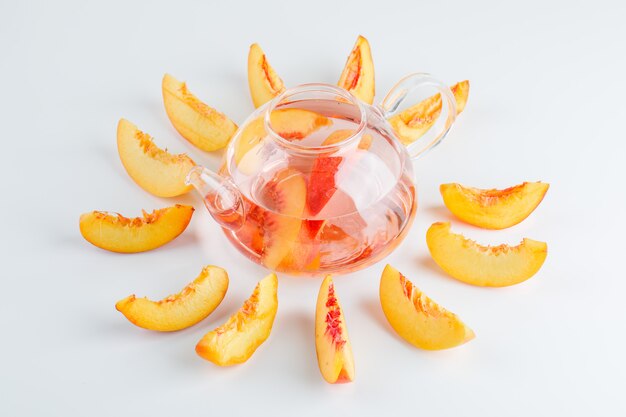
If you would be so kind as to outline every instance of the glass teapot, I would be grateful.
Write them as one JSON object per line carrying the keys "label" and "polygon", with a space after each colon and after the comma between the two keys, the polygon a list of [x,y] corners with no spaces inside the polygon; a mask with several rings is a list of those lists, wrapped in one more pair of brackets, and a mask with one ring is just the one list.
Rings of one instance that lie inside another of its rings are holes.
{"label": "glass teapot", "polygon": [[[293,274],[347,273],[369,266],[389,254],[405,237],[413,220],[417,206],[412,161],[440,142],[449,130],[456,116],[456,102],[449,88],[427,74],[412,74],[401,80],[387,95],[380,105],[374,106],[363,103],[343,88],[325,84],[306,84],[289,89],[259,108],[243,123],[230,142],[225,154],[225,160],[218,174],[198,165],[188,173],[187,182],[195,187],[213,217],[221,226],[231,243],[248,258],[272,270]],[[409,95],[425,88],[438,91],[441,98],[441,114],[434,125],[417,141],[407,146],[403,145],[387,120],[396,114]]]}

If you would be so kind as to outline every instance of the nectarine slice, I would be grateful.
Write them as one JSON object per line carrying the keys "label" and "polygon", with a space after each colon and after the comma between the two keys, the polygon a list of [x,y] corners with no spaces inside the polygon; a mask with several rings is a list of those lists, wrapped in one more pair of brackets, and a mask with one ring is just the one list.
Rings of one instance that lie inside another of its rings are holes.
{"label": "nectarine slice", "polygon": [[[314,216],[317,215],[333,196],[336,190],[335,177],[340,165],[344,158],[342,157],[321,155],[315,159],[311,169],[307,192],[307,206],[310,214]],[[342,129],[332,132],[322,143],[323,146],[332,145],[340,142],[348,138],[354,134],[354,130],[348,129]],[[367,150],[371,146],[372,138],[370,134],[365,134],[361,139],[358,146],[359,149]]]}
{"label": "nectarine slice", "polygon": [[297,169],[287,168],[277,172],[272,180],[265,185],[261,197],[267,205],[273,208],[274,212],[266,211],[264,219],[264,244],[262,262],[268,269],[276,269],[281,262],[291,251],[299,235],[302,224],[301,218],[303,214],[306,202],[306,182],[303,175]]}
{"label": "nectarine slice", "polygon": [[331,125],[332,121],[328,118],[316,112],[308,110],[296,108],[287,108],[273,110],[270,116],[270,124],[273,131],[283,138],[292,141],[298,141],[303,139],[320,129]]}
{"label": "nectarine slice", "polygon": [[487,229],[504,229],[519,223],[530,215],[543,199],[549,187],[548,183],[534,182],[526,182],[503,190],[491,189],[480,189],[464,186],[456,183],[442,184],[439,188],[445,204],[452,213],[460,219],[470,224]]}
{"label": "nectarine slice", "polygon": [[461,321],[458,316],[438,305],[417,288],[401,273],[388,264],[382,274],[380,284],[380,300],[384,314],[392,327],[401,337],[416,347],[428,350],[437,350],[451,348],[462,344],[474,338],[474,332]]}
{"label": "nectarine slice", "polygon": [[123,165],[130,176],[141,188],[159,197],[174,197],[188,192],[192,187],[185,185],[185,179],[190,169],[195,166],[194,161],[185,154],[174,155],[157,147],[149,135],[141,131],[133,124],[125,119],[120,119],[117,130],[117,140],[118,152]]}
{"label": "nectarine slice", "polygon": [[137,326],[150,330],[167,332],[180,330],[191,326],[201,321],[214,311],[224,298],[228,287],[228,275],[224,269],[214,266],[205,266],[195,280],[178,293],[167,297],[159,301],[152,301],[146,298],[138,298],[134,295],[125,298],[116,303],[116,309],[122,313],[129,321]]}
{"label": "nectarine slice", "polygon": [[113,252],[132,253],[146,251],[162,246],[179,236],[186,228],[190,221],[194,208],[190,206],[178,205],[157,210],[151,213],[143,212],[143,217],[127,218],[119,214],[109,214],[105,212],[95,211],[81,215],[79,224],[81,233],[86,240],[96,246]]}
{"label": "nectarine slice", "polygon": [[369,42],[363,36],[359,36],[348,58],[338,83],[339,86],[347,90],[365,103],[372,104],[375,93],[375,88],[374,67]]}
{"label": "nectarine slice", "polygon": [[237,125],[222,113],[210,107],[200,100],[189,91],[185,83],[177,80],[169,74],[165,74],[162,83],[162,92],[166,112],[175,129],[186,139],[201,150],[212,151],[222,148],[227,144],[237,129]]}
{"label": "nectarine slice", "polygon": [[295,240],[288,254],[282,260],[276,269],[282,271],[289,271],[290,273],[307,272],[315,271],[319,266],[321,258],[319,241],[311,238],[309,229],[308,229],[306,220],[302,220],[302,224],[300,228],[298,236]]}
{"label": "nectarine slice", "polygon": [[[407,145],[417,140],[429,130],[438,118],[441,112],[442,102],[440,94],[436,94],[406,109],[388,120],[394,130],[403,144]],[[465,80],[452,86],[451,90],[455,98],[457,109],[457,115],[463,111],[467,101],[469,93],[469,81]]]}
{"label": "nectarine slice", "polygon": [[354,380],[354,363],[351,345],[349,340],[343,312],[336,294],[331,275],[327,275],[321,285],[317,300],[315,320],[315,340],[318,363],[323,379],[332,384],[350,382]]}
{"label": "nectarine slice", "polygon": [[228,366],[242,363],[248,360],[259,346],[267,339],[271,331],[278,305],[277,294],[277,287],[278,283],[276,275],[272,273],[267,276],[257,284],[252,295],[244,303],[237,313],[231,316],[225,324],[206,334],[196,346],[196,351],[199,356],[220,366]]}
{"label": "nectarine slice", "polygon": [[334,194],[336,190],[335,176],[343,159],[342,157],[321,156],[316,158],[311,169],[307,192],[307,206],[311,215],[317,215]]}
{"label": "nectarine slice", "polygon": [[435,262],[446,272],[451,276],[459,280],[473,285],[495,287],[509,286],[523,282],[536,274],[543,264],[547,255],[547,243],[541,242],[525,238],[518,246],[501,245],[495,246],[482,246],[458,234],[450,233],[450,223],[434,223],[428,230],[426,237],[428,248]]}
{"label": "nectarine slice", "polygon": [[254,106],[258,108],[286,90],[283,82],[268,62],[265,54],[259,45],[255,43],[250,48],[248,58],[248,79],[250,92]]}

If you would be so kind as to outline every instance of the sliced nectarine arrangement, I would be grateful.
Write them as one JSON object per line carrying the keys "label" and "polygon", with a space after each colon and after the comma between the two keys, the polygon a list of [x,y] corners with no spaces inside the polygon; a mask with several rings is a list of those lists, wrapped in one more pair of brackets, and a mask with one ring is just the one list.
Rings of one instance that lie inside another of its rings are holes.
{"label": "sliced nectarine arrangement", "polygon": [[[436,121],[441,112],[442,102],[440,94],[436,94],[406,109],[400,113],[388,119],[389,122],[403,144],[407,145],[412,143],[418,139],[428,131]],[[469,81],[465,80],[454,85],[450,88],[455,98],[457,115],[463,111],[467,101],[469,93]]]}
{"label": "sliced nectarine arrangement", "polygon": [[201,150],[212,151],[222,148],[227,144],[237,129],[237,125],[222,113],[208,106],[189,91],[185,83],[177,80],[169,74],[165,74],[162,83],[162,93],[166,112],[175,129],[186,139]]}
{"label": "sliced nectarine arrangement", "polygon": [[196,351],[199,356],[220,366],[228,366],[242,363],[248,360],[259,346],[267,339],[271,331],[278,305],[277,294],[277,287],[278,283],[276,275],[272,273],[259,282],[251,295],[238,312],[231,316],[225,324],[206,334],[197,344]]}
{"label": "sliced nectarine arrangement", "polygon": [[141,131],[133,124],[125,119],[120,119],[117,130],[117,140],[118,152],[123,165],[130,176],[141,188],[159,197],[174,197],[188,192],[192,187],[185,184],[185,178],[191,168],[195,166],[194,161],[185,154],[174,155],[157,147],[149,135]]}
{"label": "sliced nectarine arrangement", "polygon": [[446,272],[451,276],[461,281],[474,285],[496,287],[508,286],[520,283],[528,279],[538,272],[547,257],[547,243],[524,238],[518,246],[501,245],[495,246],[482,246],[458,234],[451,233],[449,223],[434,223],[428,230],[426,237],[428,248],[435,262]]}
{"label": "sliced nectarine arrangement", "polygon": [[417,288],[401,273],[388,264],[382,274],[380,284],[380,300],[383,311],[392,328],[404,339],[416,347],[429,350],[437,350],[451,348],[465,343],[475,337],[474,332],[461,321],[458,316],[448,311],[433,301]]}
{"label": "sliced nectarine arrangement", "polygon": [[372,104],[375,93],[375,86],[374,67],[369,42],[363,36],[359,36],[347,60],[339,80],[338,85],[351,93],[365,103]]}
{"label": "sliced nectarine arrangement", "polygon": [[116,303],[116,309],[122,313],[129,321],[137,326],[150,330],[161,331],[177,331],[191,326],[201,321],[213,312],[223,299],[228,288],[228,275],[224,269],[214,266],[205,266],[199,276],[179,293],[169,296],[159,301],[152,301],[146,298],[138,298],[134,295],[125,298]]}
{"label": "sliced nectarine arrangement", "polygon": [[348,336],[344,314],[336,294],[332,278],[329,274],[322,283],[318,296],[315,317],[315,340],[318,363],[323,379],[332,384],[350,382],[354,380],[354,363],[351,345]]}
{"label": "sliced nectarine arrangement", "polygon": [[283,82],[268,62],[265,54],[259,45],[255,43],[250,48],[248,58],[248,79],[250,92],[253,103],[257,108],[269,101],[284,91],[285,87]]}
{"label": "sliced nectarine arrangement", "polygon": [[[227,158],[246,176],[252,176],[264,167],[263,175],[237,199],[245,205],[245,215],[227,237],[237,238],[253,258],[269,269],[293,272],[322,272],[328,253],[340,254],[339,242],[362,249],[350,262],[357,263],[387,242],[377,238],[385,229],[370,242],[361,232],[370,225],[360,216],[363,210],[344,187],[343,169],[369,151],[374,140],[368,133],[350,143],[357,151],[355,156],[337,151],[341,142],[349,140],[357,131],[353,129],[327,129],[338,119],[334,127],[343,127],[343,118],[324,107],[329,116],[296,107],[295,101],[279,103],[269,116],[269,128],[258,111],[246,124],[228,151]],[[460,235],[451,233],[449,223],[434,223],[426,234],[428,248],[435,262],[452,277],[470,284],[496,287],[516,284],[532,277],[543,266],[547,253],[546,243],[525,239],[517,246],[482,246]],[[474,332],[455,315],[430,299],[397,270],[387,264],[380,279],[379,296],[384,315],[398,335],[416,347],[429,350],[447,349],[463,344],[475,337]],[[229,284],[227,272],[216,266],[206,266],[197,278],[178,293],[157,301],[132,295],[117,302],[116,307],[131,323],[146,329],[165,332],[181,330],[197,323],[212,313],[223,300]],[[272,272],[259,282],[243,306],[222,325],[204,335],[195,348],[199,356],[220,366],[228,366],[246,362],[270,335],[278,308],[276,275]],[[87,241],[106,250],[129,253],[154,249],[176,238],[188,225],[195,209],[191,206],[175,205],[136,218],[96,211],[80,215],[80,232]],[[126,171],[140,187],[157,196],[174,197],[190,191],[184,180],[196,163],[185,154],[171,154],[155,145],[150,136],[125,119],[120,119],[117,132],[118,153]],[[478,227],[501,229],[521,222],[539,205],[548,189],[548,183],[526,183],[503,190],[483,190],[455,184],[443,184],[440,188],[445,204],[459,218]],[[174,127],[184,138],[202,150],[213,151],[226,146],[239,128],[234,122],[193,95],[184,83],[167,74],[162,80],[162,93],[166,112]],[[354,361],[344,316],[331,275],[327,275],[321,285],[317,299],[315,317],[315,342],[318,364],[323,378],[331,384],[354,381]],[[364,102],[372,104],[375,93],[374,67],[369,42],[359,35],[337,84]],[[436,94],[390,118],[389,122],[404,145],[411,144],[427,132],[436,122],[442,111],[442,96]],[[253,104],[258,107],[284,92],[285,86],[258,44],[252,44],[248,57],[248,81]],[[303,163],[290,156],[279,163],[263,146],[267,136],[274,136],[284,147],[296,148],[283,141],[300,141],[307,146],[326,138],[316,150],[308,153]],[[451,87],[459,114],[463,111],[469,95],[469,81],[463,81]],[[339,207],[350,215],[343,216]]]}
{"label": "sliced nectarine arrangement", "polygon": [[151,213],[143,212],[143,217],[127,218],[119,214],[111,214],[99,211],[95,211],[81,215],[79,224],[81,233],[86,240],[96,246],[113,252],[132,253],[146,251],[162,246],[179,236],[186,228],[190,221],[194,208],[190,206],[178,205],[157,210]]}
{"label": "sliced nectarine arrangement", "polygon": [[445,204],[452,213],[460,219],[470,224],[487,229],[504,229],[519,223],[530,215],[543,199],[549,187],[549,184],[540,182],[525,182],[516,186],[500,190],[496,189],[480,189],[464,186],[456,183],[442,184],[439,188]]}

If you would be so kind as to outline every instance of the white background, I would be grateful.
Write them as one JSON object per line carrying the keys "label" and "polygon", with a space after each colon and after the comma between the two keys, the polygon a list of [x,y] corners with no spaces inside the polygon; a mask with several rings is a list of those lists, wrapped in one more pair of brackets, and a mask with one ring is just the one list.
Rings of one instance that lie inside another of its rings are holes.
{"label": "white background", "polygon": [[[434,415],[439,416],[624,415],[625,337],[626,333],[624,251],[626,193],[623,185],[626,142],[624,131],[626,8],[623,2],[534,1],[514,2],[333,2],[257,1],[247,5],[210,2],[133,5],[128,2],[0,2],[0,80],[1,195],[0,416],[217,415]],[[258,41],[287,85],[313,81],[335,83],[358,33],[370,39],[375,63],[378,100],[404,74],[424,70],[451,84],[464,78],[472,81],[468,105],[444,144],[416,164],[420,207],[412,230],[402,245],[383,262],[355,274],[336,278],[357,362],[355,383],[339,386],[326,385],[317,369],[313,333],[314,307],[320,280],[280,276],[278,314],[270,338],[246,364],[223,370],[195,355],[194,346],[203,334],[225,321],[242,303],[266,271],[243,258],[228,243],[195,196],[162,200],[143,191],[130,180],[117,157],[115,137],[116,120],[125,116],[174,152],[189,152],[196,161],[215,167],[221,155],[201,153],[183,140],[170,125],[162,105],[160,82],[165,71],[187,81],[195,94],[239,123],[253,110],[245,77],[248,45]],[[424,234],[431,222],[451,219],[454,229],[484,244],[517,243],[523,236],[549,242],[549,257],[540,272],[525,284],[503,289],[475,288],[446,277],[427,255]],[[380,310],[377,292],[379,277],[385,262],[393,264],[436,301],[461,316],[477,333],[475,341],[448,351],[428,352],[415,349],[394,334]],[[134,327],[113,307],[116,301],[131,293],[158,299],[182,289],[208,263],[226,267],[231,277],[230,291],[215,313],[197,326],[172,334],[157,334]],[[198,208],[187,231],[170,245],[137,255],[112,254],[91,246],[79,236],[78,215],[93,210],[113,210],[131,216],[178,202],[193,204]],[[438,184],[452,181],[485,188],[507,186],[538,179],[552,184],[542,204],[525,222],[505,231],[487,232],[459,223],[443,208]]]}

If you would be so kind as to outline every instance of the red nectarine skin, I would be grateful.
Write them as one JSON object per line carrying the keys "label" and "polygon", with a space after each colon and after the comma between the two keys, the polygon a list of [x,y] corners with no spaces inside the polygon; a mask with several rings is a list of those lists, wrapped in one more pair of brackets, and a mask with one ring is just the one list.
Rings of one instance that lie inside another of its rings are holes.
{"label": "red nectarine skin", "polygon": [[334,290],[334,284],[332,282],[328,288],[328,299],[325,306],[329,309],[326,318],[327,329],[325,333],[330,335],[336,350],[340,350],[346,342],[342,335],[341,324],[341,311],[336,298]]}

